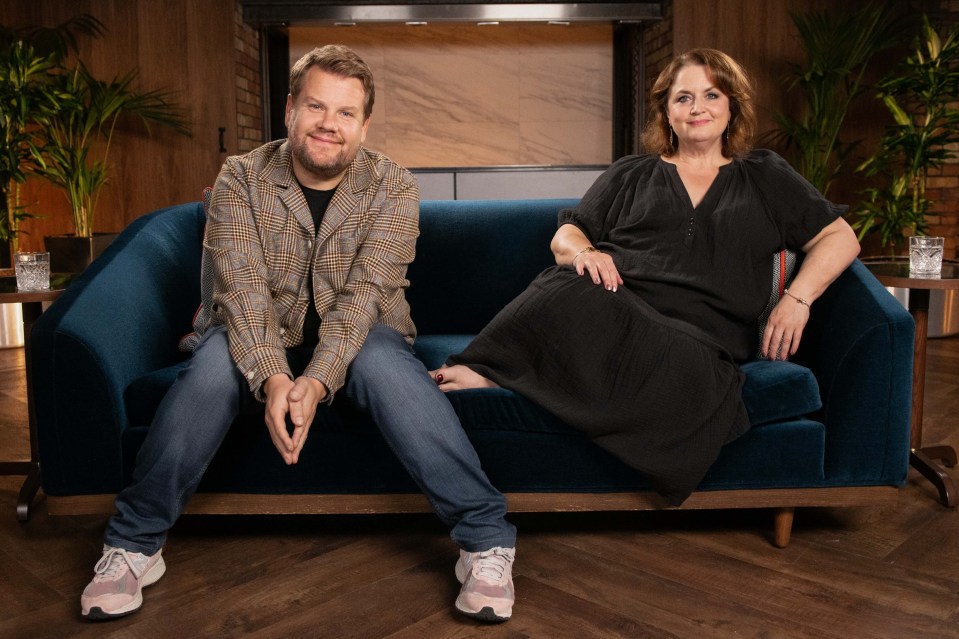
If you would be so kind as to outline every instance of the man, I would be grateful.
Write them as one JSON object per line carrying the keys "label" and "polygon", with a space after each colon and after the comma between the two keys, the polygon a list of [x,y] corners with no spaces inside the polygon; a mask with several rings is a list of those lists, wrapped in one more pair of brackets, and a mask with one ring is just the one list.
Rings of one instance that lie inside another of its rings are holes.
{"label": "man", "polygon": [[412,175],[382,155],[363,148],[375,97],[371,69],[350,49],[332,44],[309,52],[292,67],[286,111],[287,139],[268,143],[246,155],[228,158],[214,186],[203,248],[214,277],[208,324],[196,327],[201,336],[189,364],[163,400],[138,457],[132,484],[117,496],[115,513],[107,525],[103,555],[81,599],[82,616],[100,620],[130,614],[142,605],[141,588],[156,582],[166,570],[161,551],[167,532],[182,512],[238,412],[254,398],[265,403],[265,420],[275,446],[287,465],[297,463],[319,403],[328,403],[339,390],[372,415],[386,440],[427,495],[461,549],[455,572],[463,586],[455,604],[459,611],[487,622],[509,619],[514,598],[511,575],[516,529],[505,520],[506,500],[489,482],[451,406],[410,349],[415,333],[404,294],[406,268],[413,258],[418,228],[418,189]]}

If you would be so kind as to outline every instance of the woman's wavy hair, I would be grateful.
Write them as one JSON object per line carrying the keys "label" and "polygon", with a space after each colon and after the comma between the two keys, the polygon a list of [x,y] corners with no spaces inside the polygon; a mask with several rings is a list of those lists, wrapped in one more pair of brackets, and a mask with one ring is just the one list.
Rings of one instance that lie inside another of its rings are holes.
{"label": "woman's wavy hair", "polygon": [[669,157],[677,152],[678,140],[669,125],[667,113],[669,94],[678,73],[683,67],[693,65],[705,67],[712,83],[729,98],[731,114],[727,132],[723,135],[722,152],[725,157],[741,157],[751,150],[756,124],[755,108],[753,102],[754,92],[748,76],[744,70],[733,58],[718,50],[707,48],[698,48],[686,52],[673,59],[657,78],[651,90],[649,102],[649,117],[641,139],[646,151]]}

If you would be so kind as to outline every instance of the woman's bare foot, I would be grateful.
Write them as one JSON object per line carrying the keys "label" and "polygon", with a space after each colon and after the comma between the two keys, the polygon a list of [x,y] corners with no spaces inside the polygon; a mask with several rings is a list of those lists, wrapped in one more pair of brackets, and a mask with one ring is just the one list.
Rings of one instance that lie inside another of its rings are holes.
{"label": "woman's bare foot", "polygon": [[440,369],[428,372],[443,392],[458,390],[478,388],[494,388],[498,385],[464,365],[458,365],[448,366],[444,365]]}

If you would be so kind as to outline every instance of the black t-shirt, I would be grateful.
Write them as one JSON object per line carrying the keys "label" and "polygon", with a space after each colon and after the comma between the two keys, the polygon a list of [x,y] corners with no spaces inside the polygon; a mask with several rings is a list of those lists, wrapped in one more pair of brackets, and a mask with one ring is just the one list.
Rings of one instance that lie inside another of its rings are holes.
{"label": "black t-shirt", "polygon": [[[319,190],[300,185],[312,216],[314,224],[314,232],[318,233],[321,224],[326,211],[335,192],[335,188],[330,190]],[[306,317],[304,321],[303,338],[304,346],[315,347],[318,342],[318,332],[321,320],[316,309],[313,291],[313,273],[311,265],[309,276],[309,293],[310,297]]]}

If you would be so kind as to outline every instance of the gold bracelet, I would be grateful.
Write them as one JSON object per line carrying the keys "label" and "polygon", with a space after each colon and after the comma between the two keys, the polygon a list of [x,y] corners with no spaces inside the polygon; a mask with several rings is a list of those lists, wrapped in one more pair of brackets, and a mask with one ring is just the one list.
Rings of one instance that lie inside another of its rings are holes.
{"label": "gold bracelet", "polygon": [[574,255],[571,261],[571,264],[574,264],[577,257],[584,253],[595,252],[599,251],[594,246],[590,245],[581,250]]}
{"label": "gold bracelet", "polygon": [[796,296],[790,293],[788,289],[784,289],[784,294],[794,299],[799,303],[809,308],[811,304],[807,300],[801,297]]}

